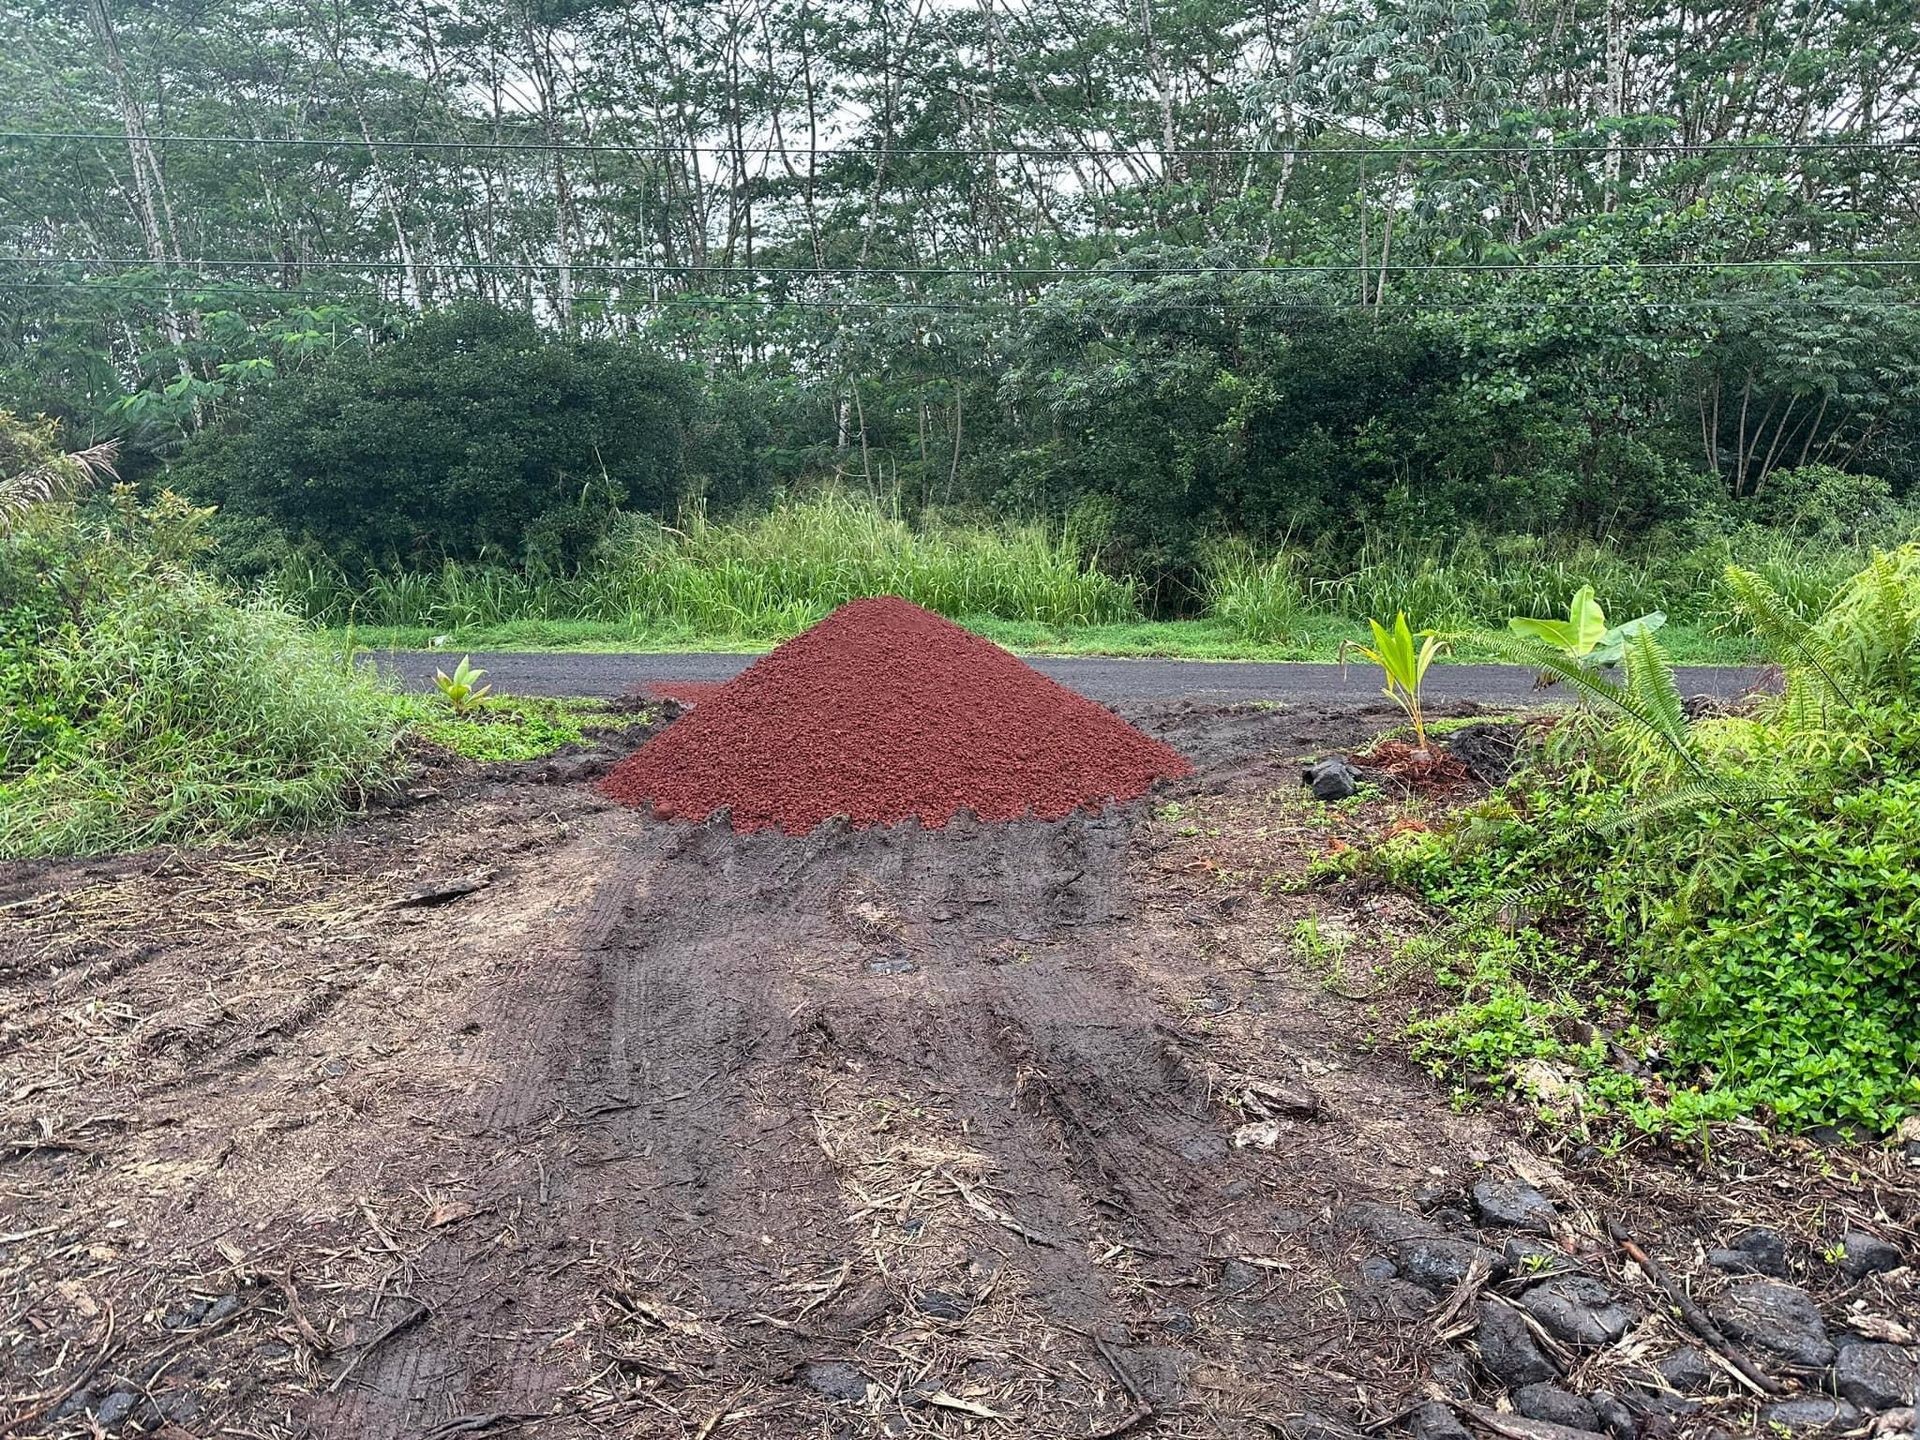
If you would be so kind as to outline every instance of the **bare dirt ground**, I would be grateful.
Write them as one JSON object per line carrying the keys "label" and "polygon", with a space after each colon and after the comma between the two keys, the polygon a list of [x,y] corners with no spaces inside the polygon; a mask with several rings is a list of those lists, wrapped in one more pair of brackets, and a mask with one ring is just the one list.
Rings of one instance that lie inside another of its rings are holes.
{"label": "bare dirt ground", "polygon": [[[1340,963],[1352,977],[1433,922],[1413,899],[1363,884],[1304,885],[1310,862],[1424,813],[1392,798],[1324,810],[1300,794],[1298,755],[1357,745],[1391,722],[1384,710],[1169,706],[1136,717],[1197,761],[1197,777],[1120,813],[1058,822],[762,837],[655,823],[531,767],[438,771],[435,797],[320,838],[0,870],[0,1433],[288,1436],[1273,1436],[1391,1425],[1426,1394],[1456,1388],[1464,1294],[1423,1314],[1400,1282],[1370,1283],[1367,1215],[1487,1172],[1533,1177],[1590,1236],[1615,1217],[1680,1262],[1739,1222],[1766,1218],[1811,1243],[1856,1219],[1912,1241],[1913,1188],[1883,1151],[1779,1143],[1698,1171],[1684,1156],[1582,1150],[1497,1107],[1459,1113],[1395,1040],[1420,980],[1365,1000],[1291,942],[1302,918],[1354,939]],[[443,905],[393,908],[396,897],[454,876],[491,882]],[[1890,1313],[1913,1298],[1884,1281],[1822,1298]]]}

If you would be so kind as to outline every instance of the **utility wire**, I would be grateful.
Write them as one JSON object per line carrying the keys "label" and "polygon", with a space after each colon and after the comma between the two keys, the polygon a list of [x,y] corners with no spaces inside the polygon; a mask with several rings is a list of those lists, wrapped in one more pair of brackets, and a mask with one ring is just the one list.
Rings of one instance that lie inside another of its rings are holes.
{"label": "utility wire", "polygon": [[[677,308],[693,309],[810,310],[891,310],[959,314],[1003,313],[1033,307],[1036,302],[1010,297],[980,297],[966,301],[877,297],[805,298],[760,294],[750,296],[681,293],[628,300],[634,310]],[[1580,309],[1618,314],[1621,300],[1574,298],[1554,301],[1492,297],[1464,297],[1457,303],[1444,298],[1389,296],[1384,308],[1401,313],[1453,309],[1468,316],[1484,312],[1557,313]],[[1372,302],[1283,300],[1180,300],[1147,303],[1139,308],[1152,311],[1222,314],[1283,312],[1316,313],[1353,310],[1372,311],[1381,308]],[[1671,299],[1636,297],[1649,310],[1715,311],[1780,300],[1777,295],[1753,294]],[[310,290],[241,285],[217,279],[204,293],[217,298],[321,299],[361,293],[337,289],[324,297]],[[138,287],[120,281],[99,279],[63,281],[32,280],[14,283],[11,289],[92,290],[124,294],[138,293]],[[1920,301],[1899,300],[1903,308],[1920,308]],[[450,299],[477,297],[455,293]]]}
{"label": "utility wire", "polygon": [[[669,156],[689,154],[778,156],[783,158],[892,157],[1146,158],[1365,157],[1420,155],[1472,155],[1518,157],[1595,154],[1654,155],[1881,153],[1920,151],[1920,136],[1858,141],[1838,138],[1803,141],[1776,140],[1615,142],[1607,137],[1572,139],[1552,135],[1541,140],[1518,138],[1509,144],[1401,144],[1384,137],[1373,145],[1319,145],[1309,139],[1290,146],[1204,146],[1163,149],[1152,145],[1103,147],[834,145],[815,149],[785,145],[730,145],[651,142],[448,140],[366,138],[358,136],[284,137],[163,133],[143,136],[150,144],[319,149],[401,150],[455,152],[622,154]],[[125,132],[0,131],[0,143],[45,142],[126,143]]]}
{"label": "utility wire", "polygon": [[[1396,274],[1645,271],[1832,269],[1920,269],[1920,258],[1789,256],[1771,259],[1721,260],[1658,260],[1402,262],[1387,264],[1351,262],[1310,262],[1267,265],[1128,266],[1104,264],[1080,267],[792,266],[736,263],[716,266],[585,261],[443,261],[441,268],[466,274],[544,274],[562,270],[616,277],[765,276],[788,278],[964,278],[992,280],[1317,274],[1356,275]],[[359,271],[409,275],[436,268],[427,262],[329,259],[288,262],[271,258],[213,257],[179,266],[157,265],[146,256],[0,255],[0,263],[32,268],[62,265],[151,269],[158,275],[225,270]]]}

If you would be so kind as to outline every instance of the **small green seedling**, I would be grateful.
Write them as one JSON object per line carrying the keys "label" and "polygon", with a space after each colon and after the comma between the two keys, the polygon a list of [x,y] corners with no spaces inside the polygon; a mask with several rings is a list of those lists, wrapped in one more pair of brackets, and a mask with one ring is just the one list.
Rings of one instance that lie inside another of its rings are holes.
{"label": "small green seedling", "polygon": [[470,656],[463,656],[450,677],[444,670],[436,670],[435,684],[454,712],[459,715],[466,715],[476,709],[491,691],[491,684],[479,684],[487,671],[470,666]]}
{"label": "small green seedling", "polygon": [[1385,679],[1385,693],[1403,709],[1415,730],[1415,752],[1425,754],[1428,746],[1420,693],[1425,674],[1436,656],[1447,647],[1434,631],[1412,632],[1404,612],[1399,612],[1390,628],[1371,618],[1369,622],[1374,643],[1370,646],[1348,640],[1340,647],[1343,662],[1349,649],[1382,668]]}
{"label": "small green seedling", "polygon": [[1610,666],[1620,661],[1626,644],[1635,634],[1650,633],[1665,625],[1665,612],[1654,611],[1614,627],[1607,626],[1605,612],[1596,599],[1592,586],[1582,586],[1573,597],[1566,620],[1516,617],[1509,620],[1509,631],[1520,637],[1535,640],[1554,648],[1570,659],[1598,667]]}

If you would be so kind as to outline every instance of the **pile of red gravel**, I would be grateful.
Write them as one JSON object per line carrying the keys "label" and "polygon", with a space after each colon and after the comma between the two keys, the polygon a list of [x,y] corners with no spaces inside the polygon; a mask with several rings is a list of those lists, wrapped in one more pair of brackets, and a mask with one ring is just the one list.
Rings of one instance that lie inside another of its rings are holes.
{"label": "pile of red gravel", "polygon": [[888,597],[851,602],[712,693],[613,770],[602,784],[608,796],[666,817],[697,821],[726,806],[737,830],[779,829],[799,835],[836,816],[861,826],[894,824],[916,816],[925,826],[943,826],[962,808],[985,820],[1062,817],[1079,808],[1135,798],[1159,779],[1186,776],[1193,768],[1176,752],[993,645],[909,602]]}

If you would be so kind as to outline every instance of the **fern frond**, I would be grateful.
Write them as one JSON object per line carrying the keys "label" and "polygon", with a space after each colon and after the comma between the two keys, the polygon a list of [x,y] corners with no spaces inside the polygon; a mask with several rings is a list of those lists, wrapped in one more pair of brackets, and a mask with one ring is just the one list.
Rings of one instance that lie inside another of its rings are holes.
{"label": "fern frond", "polygon": [[1556,680],[1564,680],[1580,691],[1583,696],[1605,706],[1617,708],[1623,692],[1597,669],[1558,650],[1509,634],[1490,632],[1480,638],[1486,645],[1514,663],[1526,666]]}
{"label": "fern frond", "polygon": [[1671,663],[1664,650],[1648,632],[1641,631],[1627,637],[1622,651],[1626,674],[1625,688],[1629,696],[1645,715],[1650,717],[1664,739],[1688,756],[1692,754],[1684,701],[1679,691]]}
{"label": "fern frond", "polygon": [[1597,834],[1610,837],[1624,831],[1640,829],[1658,820],[1680,813],[1705,808],[1727,811],[1747,811],[1783,797],[1777,792],[1731,776],[1709,773],[1703,778],[1689,782],[1651,799],[1623,806],[1612,814],[1592,823]]}
{"label": "fern frond", "polygon": [[1898,561],[1888,552],[1878,552],[1874,556],[1869,570],[1875,633],[1886,643],[1892,678],[1897,692],[1903,696],[1910,693],[1909,657],[1920,629],[1920,605],[1913,604]]}
{"label": "fern frond", "polygon": [[[1730,565],[1723,572],[1724,581],[1737,606],[1778,661],[1788,669],[1790,694],[1795,680],[1812,677],[1827,694],[1858,714],[1859,706],[1840,678],[1849,668],[1846,660],[1825,635],[1798,615],[1782,594],[1757,572]],[[1811,697],[1803,695],[1798,704],[1803,720],[1812,718],[1804,712]]]}
{"label": "fern frond", "polygon": [[[1704,773],[1687,735],[1687,721],[1669,661],[1649,631],[1628,637],[1625,654],[1628,681],[1623,685],[1608,681],[1594,669],[1571,657],[1494,633],[1483,638],[1493,649],[1521,663],[1566,680],[1588,699],[1633,723],[1638,729],[1672,751],[1691,772]],[[1639,668],[1647,672],[1635,689],[1636,654],[1640,655]]]}

